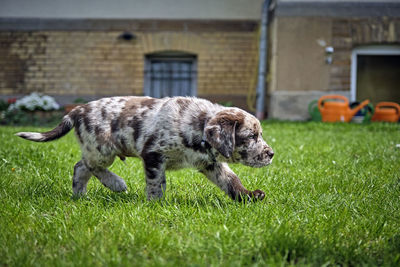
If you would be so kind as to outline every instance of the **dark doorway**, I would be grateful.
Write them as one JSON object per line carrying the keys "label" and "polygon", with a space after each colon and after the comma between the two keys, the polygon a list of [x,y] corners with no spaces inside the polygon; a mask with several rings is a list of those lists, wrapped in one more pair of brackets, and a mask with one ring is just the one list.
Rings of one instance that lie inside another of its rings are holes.
{"label": "dark doorway", "polygon": [[357,55],[357,90],[356,99],[361,100],[368,99],[375,104],[381,101],[388,101],[400,103],[400,55]]}

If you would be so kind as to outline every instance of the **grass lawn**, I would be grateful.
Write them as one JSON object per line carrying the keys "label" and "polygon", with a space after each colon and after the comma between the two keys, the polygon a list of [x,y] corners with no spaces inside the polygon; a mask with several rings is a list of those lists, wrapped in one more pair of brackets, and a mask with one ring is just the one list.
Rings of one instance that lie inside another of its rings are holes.
{"label": "grass lawn", "polygon": [[248,189],[260,189],[266,192],[265,201],[255,203],[235,203],[199,173],[191,169],[167,173],[167,191],[165,200],[157,202],[146,202],[144,175],[141,162],[137,159],[127,159],[127,165],[117,159],[110,169],[126,179],[130,192],[126,194],[114,193],[105,188],[94,178],[89,182],[87,197],[72,199],[71,179],[74,165],[80,158],[79,148],[72,133],[57,141],[46,143],[34,143],[12,136],[16,131],[47,130],[31,127],[0,127],[0,266],[23,266],[27,265],[46,266],[161,266],[314,265],[400,265],[400,147],[400,126],[396,124],[372,124],[366,125],[276,122],[267,122],[263,124],[265,138],[275,151],[273,164],[260,170],[235,164],[231,166]]}

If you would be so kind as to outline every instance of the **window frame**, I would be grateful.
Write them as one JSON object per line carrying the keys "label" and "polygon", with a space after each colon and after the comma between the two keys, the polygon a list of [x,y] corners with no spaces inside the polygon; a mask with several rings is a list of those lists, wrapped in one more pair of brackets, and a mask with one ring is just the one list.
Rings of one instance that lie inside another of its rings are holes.
{"label": "window frame", "polygon": [[375,56],[383,55],[400,55],[400,46],[396,45],[375,45],[373,46],[365,46],[354,48],[352,52],[351,59],[351,70],[350,93],[350,101],[356,101],[357,89],[357,73],[358,55],[377,55]]}
{"label": "window frame", "polygon": [[[155,53],[145,55],[144,81],[144,92],[143,90],[145,96],[151,96],[152,90],[151,85],[152,87],[152,64],[154,61],[169,62],[189,61],[191,63],[190,76],[190,95],[187,96],[197,96],[197,56],[194,54],[178,52],[173,52],[169,52]],[[157,97],[156,95],[152,97]]]}

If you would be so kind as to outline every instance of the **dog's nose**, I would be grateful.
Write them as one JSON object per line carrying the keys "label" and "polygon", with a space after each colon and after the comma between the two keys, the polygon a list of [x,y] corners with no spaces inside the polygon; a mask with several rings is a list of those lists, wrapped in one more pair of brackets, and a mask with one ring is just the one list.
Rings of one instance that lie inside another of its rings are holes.
{"label": "dog's nose", "polygon": [[269,149],[268,151],[267,149],[267,154],[271,159],[274,155],[274,154],[273,150]]}

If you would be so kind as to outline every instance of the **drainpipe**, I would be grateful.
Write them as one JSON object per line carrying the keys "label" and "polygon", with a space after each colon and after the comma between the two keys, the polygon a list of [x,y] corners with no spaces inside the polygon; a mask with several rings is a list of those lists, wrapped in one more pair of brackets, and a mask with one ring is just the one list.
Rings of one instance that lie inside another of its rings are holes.
{"label": "drainpipe", "polygon": [[256,117],[260,120],[264,119],[265,91],[265,79],[267,70],[266,63],[267,58],[268,32],[268,27],[267,29],[268,21],[268,15],[270,0],[265,0],[263,4],[262,11],[261,24],[261,28],[259,48],[259,57],[258,76],[256,102]]}

